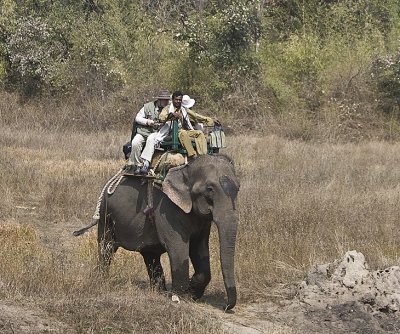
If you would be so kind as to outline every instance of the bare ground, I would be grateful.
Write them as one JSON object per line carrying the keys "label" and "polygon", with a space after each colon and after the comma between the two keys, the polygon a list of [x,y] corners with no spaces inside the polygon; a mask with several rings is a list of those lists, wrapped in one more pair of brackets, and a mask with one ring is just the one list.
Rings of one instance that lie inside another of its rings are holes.
{"label": "bare ground", "polygon": [[28,334],[51,333],[74,333],[74,330],[64,323],[50,316],[44,311],[40,309],[36,306],[0,301],[0,333],[9,334]]}

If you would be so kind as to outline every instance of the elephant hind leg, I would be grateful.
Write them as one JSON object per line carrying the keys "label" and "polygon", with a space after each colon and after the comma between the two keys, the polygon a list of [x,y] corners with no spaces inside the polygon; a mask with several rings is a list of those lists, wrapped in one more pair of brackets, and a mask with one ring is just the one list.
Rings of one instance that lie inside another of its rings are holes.
{"label": "elephant hind leg", "polygon": [[160,260],[160,254],[157,254],[149,252],[141,252],[142,255],[145,263],[150,280],[150,284],[153,289],[157,284],[160,291],[166,291],[166,287],[165,278],[162,266]]}
{"label": "elephant hind leg", "polygon": [[116,252],[117,248],[114,241],[113,222],[109,214],[102,219],[100,219],[98,227],[98,253],[99,267],[103,273],[107,273],[114,253]]}

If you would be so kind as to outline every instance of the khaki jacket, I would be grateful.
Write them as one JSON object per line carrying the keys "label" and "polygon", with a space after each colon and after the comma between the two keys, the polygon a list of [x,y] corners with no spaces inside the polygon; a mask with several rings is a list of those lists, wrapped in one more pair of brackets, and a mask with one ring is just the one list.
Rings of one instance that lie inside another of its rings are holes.
{"label": "khaki jacket", "polygon": [[[164,124],[159,131],[156,138],[156,143],[163,141],[164,138],[170,134],[172,126],[172,122],[168,118],[169,114],[174,112],[174,108],[172,104],[164,108],[159,115],[160,122]],[[213,126],[215,122],[209,117],[203,116],[189,109],[182,107],[181,106],[181,110],[185,124],[187,129],[193,130],[193,127],[191,123],[191,119],[195,122],[204,122],[208,124],[206,125]]]}
{"label": "khaki jacket", "polygon": [[[197,113],[190,109],[186,109],[186,111],[188,115],[191,122],[196,123],[205,123],[206,126],[214,126],[214,122],[212,118]],[[169,110],[166,106],[161,112],[159,116],[159,120],[163,123],[167,121],[168,116],[169,112]]]}

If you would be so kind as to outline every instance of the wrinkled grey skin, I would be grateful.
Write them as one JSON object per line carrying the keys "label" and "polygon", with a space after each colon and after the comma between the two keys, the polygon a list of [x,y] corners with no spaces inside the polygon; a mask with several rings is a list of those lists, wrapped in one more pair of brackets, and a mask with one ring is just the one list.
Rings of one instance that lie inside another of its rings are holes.
{"label": "wrinkled grey skin", "polygon": [[[236,206],[236,199],[239,188],[239,181],[235,174],[233,164],[227,157],[218,155],[214,156],[205,155],[198,158],[190,164],[178,170],[170,170],[163,184],[164,192],[155,187],[153,194],[154,219],[147,217],[143,212],[147,204],[147,183],[139,178],[124,178],[114,193],[105,197],[102,204],[98,229],[99,256],[101,264],[107,267],[110,263],[113,254],[118,247],[142,253],[152,285],[159,284],[160,288],[165,290],[165,281],[160,259],[161,254],[167,251],[170,261],[173,291],[179,294],[190,293],[195,300],[201,297],[211,278],[209,252],[209,237],[212,220],[217,226],[219,235],[221,267],[228,299],[225,309],[232,309],[236,303],[236,288],[234,276],[234,257],[238,218]],[[189,258],[195,271],[191,279],[189,279]]]}

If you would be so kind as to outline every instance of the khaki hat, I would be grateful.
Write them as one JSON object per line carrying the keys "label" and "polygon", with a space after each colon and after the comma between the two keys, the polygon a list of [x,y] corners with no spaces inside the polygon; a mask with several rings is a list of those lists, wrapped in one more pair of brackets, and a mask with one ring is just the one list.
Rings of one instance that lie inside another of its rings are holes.
{"label": "khaki hat", "polygon": [[161,90],[158,95],[158,96],[155,97],[156,99],[161,100],[169,100],[171,97],[171,95],[168,90]]}

